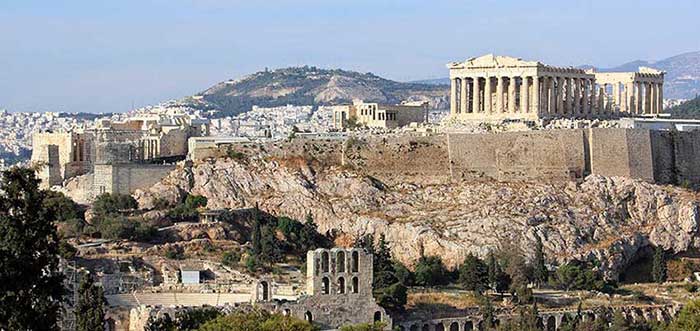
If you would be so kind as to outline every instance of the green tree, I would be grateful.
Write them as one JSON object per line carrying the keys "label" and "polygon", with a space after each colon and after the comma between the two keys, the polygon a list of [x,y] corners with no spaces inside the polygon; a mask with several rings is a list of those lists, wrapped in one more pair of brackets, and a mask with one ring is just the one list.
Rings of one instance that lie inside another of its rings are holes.
{"label": "green tree", "polygon": [[402,262],[394,261],[393,265],[395,272],[396,277],[398,282],[406,286],[412,286],[414,283],[414,277],[413,272],[406,267]]}
{"label": "green tree", "polygon": [[533,276],[535,283],[539,286],[547,282],[548,278],[548,271],[545,262],[545,258],[542,241],[539,235],[536,235],[536,241],[534,258],[533,265]]}
{"label": "green tree", "polygon": [[421,256],[417,262],[414,273],[415,281],[417,285],[424,286],[446,285],[449,281],[448,272],[439,256]]}
{"label": "green tree", "polygon": [[230,250],[232,251],[227,251],[223,253],[222,260],[222,264],[230,267],[235,266],[240,262],[241,254],[236,251]]}
{"label": "green tree", "polygon": [[134,198],[127,194],[113,194],[105,193],[98,196],[93,203],[92,208],[94,214],[98,217],[119,212],[125,210],[132,210],[138,208],[138,204]]}
{"label": "green tree", "polygon": [[400,283],[396,283],[384,288],[379,291],[379,294],[375,296],[377,299],[378,304],[387,309],[394,311],[402,311],[407,302],[407,287]]}
{"label": "green tree", "polygon": [[388,247],[384,234],[381,234],[379,240],[377,249],[373,258],[373,273],[374,279],[373,283],[376,288],[386,288],[398,282],[398,280],[395,274],[394,265],[391,253]]}
{"label": "green tree", "polygon": [[186,199],[185,200],[185,205],[186,207],[191,209],[195,209],[207,206],[208,200],[206,197],[199,195],[187,195]]}
{"label": "green tree", "polygon": [[374,238],[375,237],[371,234],[364,234],[366,235],[360,237],[355,241],[354,246],[356,248],[360,248],[365,250],[368,254],[375,255]]}
{"label": "green tree", "polygon": [[63,222],[74,219],[84,219],[84,214],[82,208],[71,199],[64,195],[63,193],[47,190],[42,204],[43,208],[50,210],[55,216],[55,220],[58,222]]}
{"label": "green tree", "polygon": [[65,240],[60,240],[58,249],[59,255],[62,258],[66,260],[70,260],[74,259],[77,253],[77,249]]}
{"label": "green tree", "polygon": [[365,323],[353,325],[342,326],[339,331],[383,331],[386,326],[386,324],[382,322],[377,322],[373,323]]}
{"label": "green tree", "polygon": [[629,322],[627,320],[620,311],[616,311],[613,316],[611,324],[611,330],[620,331],[631,331]]}
{"label": "green tree", "polygon": [[480,297],[480,313],[483,319],[483,326],[484,330],[496,330],[496,324],[495,322],[496,318],[495,314],[495,310],[490,300],[486,297]]}
{"label": "green tree", "polygon": [[271,314],[264,311],[253,311],[251,312],[237,312],[227,315],[218,317],[205,323],[199,327],[198,331],[316,331],[317,329],[306,321],[302,321],[293,317],[276,314]]}
{"label": "green tree", "polygon": [[467,256],[462,264],[459,268],[459,282],[466,290],[481,292],[488,286],[489,275],[488,274],[487,265],[482,260],[470,253]]}
{"label": "green tree", "polygon": [[262,226],[260,216],[260,211],[256,202],[256,206],[253,210],[253,231],[251,235],[251,239],[252,247],[251,254],[254,256],[258,256],[262,251]]}
{"label": "green tree", "polygon": [[665,254],[663,250],[660,246],[657,246],[654,252],[652,266],[652,272],[653,280],[657,283],[662,283],[666,281],[667,273],[667,267],[666,263]]}
{"label": "green tree", "polygon": [[683,331],[700,330],[700,300],[696,300],[689,302],[685,305],[676,318],[669,326],[668,329],[670,331]]}
{"label": "green tree", "polygon": [[217,308],[207,307],[205,308],[188,309],[179,311],[175,314],[175,319],[173,323],[178,331],[196,330],[203,324],[222,315]]}
{"label": "green tree", "polygon": [[62,284],[63,275],[58,272],[58,238],[54,222],[56,218],[52,210],[43,208],[45,192],[38,189],[39,181],[32,170],[24,168],[13,168],[3,172],[0,184],[0,330],[57,330],[57,319],[64,292]]}
{"label": "green tree", "polygon": [[78,293],[78,300],[75,308],[76,322],[76,331],[85,331],[102,330],[104,327],[105,313],[104,309],[106,301],[104,297],[102,288],[95,285],[90,275],[86,275],[80,282]]}

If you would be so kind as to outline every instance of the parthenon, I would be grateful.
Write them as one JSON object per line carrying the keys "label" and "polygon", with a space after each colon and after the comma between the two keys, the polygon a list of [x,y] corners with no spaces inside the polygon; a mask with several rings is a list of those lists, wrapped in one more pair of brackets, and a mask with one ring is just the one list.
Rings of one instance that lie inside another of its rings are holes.
{"label": "parthenon", "polygon": [[663,107],[663,92],[664,72],[649,68],[641,67],[639,72],[609,73],[601,73],[590,70],[549,66],[535,61],[526,61],[516,58],[490,54],[460,62],[452,62],[447,65],[450,71],[451,89],[450,99],[451,117],[460,120],[491,120],[518,119],[533,120],[543,118],[610,118],[659,114]]}

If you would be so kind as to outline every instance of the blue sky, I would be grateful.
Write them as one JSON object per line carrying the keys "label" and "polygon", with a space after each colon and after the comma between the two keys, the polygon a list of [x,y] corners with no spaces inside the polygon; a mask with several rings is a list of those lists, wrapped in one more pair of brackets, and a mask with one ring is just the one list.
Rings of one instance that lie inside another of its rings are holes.
{"label": "blue sky", "polygon": [[196,93],[217,82],[251,73],[262,69],[304,64],[373,72],[387,78],[403,81],[447,76],[445,63],[487,53],[510,55],[561,65],[593,64],[599,66],[613,66],[638,59],[654,61],[689,51],[700,51],[700,2],[696,0],[652,1],[640,0],[575,1],[533,0],[508,1],[378,0],[229,0],[0,0],[0,107],[13,111],[77,111],[100,112],[125,111],[133,104],[140,106]]}

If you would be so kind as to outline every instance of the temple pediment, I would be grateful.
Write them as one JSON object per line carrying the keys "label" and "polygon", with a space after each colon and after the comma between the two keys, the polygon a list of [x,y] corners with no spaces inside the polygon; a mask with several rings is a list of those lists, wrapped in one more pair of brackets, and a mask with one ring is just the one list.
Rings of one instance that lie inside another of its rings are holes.
{"label": "temple pediment", "polygon": [[532,67],[542,65],[536,61],[525,61],[520,58],[505,56],[497,56],[493,54],[488,54],[478,57],[470,58],[463,62],[454,62],[448,65],[448,67],[477,68],[490,68],[513,67]]}

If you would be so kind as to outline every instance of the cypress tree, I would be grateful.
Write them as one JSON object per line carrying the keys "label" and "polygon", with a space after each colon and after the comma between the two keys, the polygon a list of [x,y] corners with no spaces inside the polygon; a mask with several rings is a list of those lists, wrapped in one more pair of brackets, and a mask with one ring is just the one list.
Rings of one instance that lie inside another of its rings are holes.
{"label": "cypress tree", "polygon": [[653,280],[657,283],[662,283],[666,280],[667,274],[667,269],[665,255],[663,250],[660,246],[656,246],[653,258],[652,272]]}
{"label": "cypress tree", "polygon": [[85,331],[102,330],[104,327],[105,314],[104,307],[106,301],[104,297],[102,288],[95,285],[89,274],[81,280],[79,287],[78,301],[75,308],[76,320],[76,331]]}
{"label": "cypress tree", "polygon": [[545,264],[545,258],[543,250],[543,244],[541,239],[539,235],[535,235],[536,239],[535,252],[534,265],[533,263],[534,273],[534,279],[538,286],[545,283],[548,279],[548,271]]}

